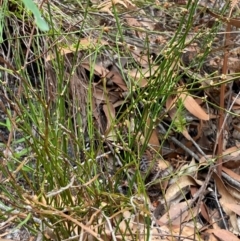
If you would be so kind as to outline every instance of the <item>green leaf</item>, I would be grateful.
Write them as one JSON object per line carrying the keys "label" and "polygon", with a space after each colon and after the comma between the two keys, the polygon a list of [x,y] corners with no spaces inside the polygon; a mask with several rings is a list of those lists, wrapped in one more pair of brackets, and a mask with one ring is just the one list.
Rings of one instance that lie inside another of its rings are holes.
{"label": "green leaf", "polygon": [[23,156],[24,155],[25,155],[30,151],[28,150],[30,149],[26,148],[17,153],[14,153],[15,158],[19,158]]}
{"label": "green leaf", "polygon": [[44,31],[48,31],[49,29],[49,27],[47,23],[43,18],[41,15],[41,14],[36,4],[31,0],[22,0],[22,1],[27,9],[32,12],[35,18],[36,25],[37,25],[40,30]]}
{"label": "green leaf", "polygon": [[6,121],[6,126],[9,132],[10,130],[11,132],[11,122],[9,118],[7,118]]}
{"label": "green leaf", "polygon": [[0,43],[4,42],[3,41],[3,30],[5,21],[5,17],[7,10],[8,4],[7,6],[7,1],[3,1],[2,5],[0,9]]}

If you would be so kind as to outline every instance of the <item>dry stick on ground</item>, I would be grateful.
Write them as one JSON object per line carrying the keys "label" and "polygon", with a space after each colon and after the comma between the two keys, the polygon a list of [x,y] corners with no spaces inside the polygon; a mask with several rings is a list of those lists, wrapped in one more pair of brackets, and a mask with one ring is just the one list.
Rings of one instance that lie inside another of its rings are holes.
{"label": "dry stick on ground", "polygon": [[[188,153],[188,154],[194,158],[198,161],[201,159],[196,155],[196,154],[183,144],[174,137],[170,136],[169,137],[172,141],[173,142],[178,146]],[[164,136],[167,132],[163,125],[161,124],[158,125],[158,126],[160,129],[160,133],[164,134]]]}
{"label": "dry stick on ground", "polygon": [[222,172],[222,176],[224,180],[225,179],[227,182],[228,183],[235,188],[239,190],[240,190],[240,182],[238,182],[238,181],[234,179],[230,176],[224,172]]}
{"label": "dry stick on ground", "polygon": [[188,204],[186,207],[182,208],[180,213],[177,214],[166,223],[166,225],[168,225],[172,223],[172,221],[176,220],[180,215],[192,207],[197,200],[198,200],[199,204],[202,200],[202,195],[206,189],[210,179],[211,179],[212,174],[214,170],[214,166],[213,165],[209,168],[208,173],[203,185],[201,187],[194,195],[192,199]]}
{"label": "dry stick on ground", "polygon": [[228,230],[228,226],[224,217],[223,210],[223,209],[220,204],[219,199],[217,193],[218,195],[217,190],[217,186],[215,181],[214,188],[214,196],[217,206],[218,210],[222,220],[225,230]]}
{"label": "dry stick on ground", "polygon": [[[192,200],[189,202],[187,207],[182,209],[180,213],[179,213],[168,222],[167,224],[169,224],[176,219],[184,212],[192,207],[197,200],[196,208],[197,206],[197,210],[199,210],[201,202],[203,198],[204,193],[210,180],[215,167],[214,165],[211,165],[208,171],[208,173],[206,179],[204,183],[194,196]],[[197,155],[185,146],[175,138],[174,137],[170,137],[170,138],[173,142],[184,150],[194,158],[199,161],[200,159]],[[195,141],[191,138],[191,140],[194,145],[200,154],[204,156],[206,159],[207,160],[206,154],[204,153]],[[162,124],[159,124],[159,126],[161,130],[162,133],[166,134],[166,131]],[[221,210],[221,208],[219,205],[219,211],[222,218],[223,219],[224,219],[223,214]],[[230,111],[233,105],[233,103],[230,107]],[[222,122],[225,123],[226,121],[226,117],[225,120]]]}
{"label": "dry stick on ground", "polygon": [[[218,145],[217,154],[218,158],[217,167],[217,172],[220,177],[221,177],[222,171],[222,157],[223,149],[224,129],[224,111],[225,93],[226,85],[224,82],[222,85],[221,83],[220,96],[220,104],[219,117],[220,115],[219,121],[217,138],[216,142]],[[227,75],[228,67],[228,61],[229,53],[227,48],[224,53],[223,67],[222,70],[222,76],[226,76]],[[231,25],[229,24],[227,24],[225,38],[225,46],[228,46],[230,37]]]}
{"label": "dry stick on ground", "polygon": [[[188,203],[188,206],[182,209],[180,213],[179,213],[168,222],[167,224],[171,224],[171,222],[178,218],[178,217],[182,215],[182,213],[191,208],[197,200],[196,206],[197,208],[197,213],[198,213],[203,197],[205,191],[210,180],[215,167],[214,165],[211,165],[208,171],[208,173],[206,179],[204,183],[194,196],[192,200]],[[180,142],[175,138],[174,137],[170,137],[170,138],[173,142],[184,150],[194,158],[199,161],[200,159],[198,156]],[[196,148],[200,154],[204,156],[206,160],[208,160],[207,159],[206,155],[195,141],[191,138],[190,140]],[[218,203],[219,212],[221,216],[222,220],[224,220],[224,216],[223,215],[222,210],[219,203],[216,194],[216,200]],[[162,133],[166,134],[166,131],[162,124],[158,124],[161,129]],[[234,103],[234,101],[230,107],[230,111]],[[226,117],[223,122],[224,125],[226,122]],[[225,227],[227,227],[226,222],[224,222]],[[194,235],[194,241],[195,239],[195,233]],[[215,190],[215,195],[216,193],[216,188]]]}
{"label": "dry stick on ground", "polygon": [[[167,224],[171,224],[171,222],[178,218],[181,214],[191,208],[198,199],[196,206],[199,209],[203,196],[208,184],[214,170],[214,165],[211,164],[211,165],[209,168],[207,176],[204,183],[201,187],[195,194],[193,198],[188,204],[188,206],[182,209],[180,213],[179,213],[174,217],[170,220],[169,220]],[[194,158],[199,161],[200,159],[197,155],[185,146],[175,138],[174,137],[170,137],[170,138],[173,142],[184,150]],[[193,139],[191,140],[197,149],[206,159],[207,161],[207,158],[205,154]],[[168,133],[167,132],[162,124],[159,124],[160,132],[164,134]]]}
{"label": "dry stick on ground", "polygon": [[[204,188],[199,192],[197,204],[196,205],[197,209],[197,213],[199,213],[200,206],[203,198],[204,193],[207,187],[207,186],[212,174],[211,174],[214,169],[215,169],[213,165],[212,165],[209,170],[207,177],[208,181],[206,180],[204,183]],[[223,221],[225,228],[226,230],[227,228],[227,227],[221,207],[217,196],[216,183],[215,184],[215,199],[217,203],[220,215]],[[207,158],[206,155],[201,149],[195,141],[192,138],[190,139],[199,152],[205,157],[205,158],[207,162]],[[224,124],[226,119],[225,117]],[[194,237],[195,239],[195,235],[194,233]]]}

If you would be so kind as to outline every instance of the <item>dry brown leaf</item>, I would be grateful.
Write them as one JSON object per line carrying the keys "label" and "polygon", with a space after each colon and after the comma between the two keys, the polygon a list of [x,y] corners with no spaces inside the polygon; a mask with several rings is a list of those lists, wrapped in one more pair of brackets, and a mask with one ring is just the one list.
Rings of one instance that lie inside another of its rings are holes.
{"label": "dry brown leaf", "polygon": [[[177,235],[181,234],[181,240],[186,241],[190,241],[194,240],[199,241],[203,241],[203,239],[201,239],[201,237],[197,234],[196,233],[196,228],[191,228],[193,227],[179,225],[179,227],[177,227],[173,226],[171,229],[173,232],[173,234]],[[183,238],[184,237],[186,238]]]}
{"label": "dry brown leaf", "polygon": [[105,135],[106,136],[108,140],[112,141],[116,141],[117,139],[117,135],[114,128],[113,129],[113,124],[115,121],[115,110],[112,104],[110,102],[104,105],[103,106],[103,110],[107,119],[107,125]]}
{"label": "dry brown leaf", "polygon": [[[127,230],[129,221],[131,218],[131,212],[127,210],[121,210],[123,211],[116,216],[115,216],[114,220],[115,218],[115,222],[119,223],[119,228],[122,233],[125,233]],[[122,219],[123,218],[125,219]]]}
{"label": "dry brown leaf", "polygon": [[185,127],[183,127],[181,132],[183,135],[187,140],[191,140],[192,139],[187,130]]}
{"label": "dry brown leaf", "polygon": [[235,95],[235,97],[232,97],[232,100],[235,104],[240,105],[240,98],[238,96],[238,99]]}
{"label": "dry brown leaf", "polygon": [[124,91],[127,91],[128,89],[125,82],[120,74],[116,71],[111,71],[107,73],[106,78],[108,78],[112,80],[112,82],[113,82],[118,86]]}
{"label": "dry brown leaf", "polygon": [[[94,74],[95,74],[100,77],[106,77],[109,72],[107,69],[102,66],[95,64],[94,67]],[[93,67],[93,65],[88,62],[84,62],[80,64],[82,65],[81,66],[89,71],[91,71],[91,70]]]}
{"label": "dry brown leaf", "polygon": [[[108,78],[109,79],[121,88],[122,90],[127,91],[128,89],[125,82],[124,81],[121,75],[116,71],[110,71],[102,66],[97,64],[95,64],[94,67],[94,74],[99,76],[100,77]],[[92,66],[89,62],[84,62],[80,65],[89,71],[93,68],[93,64]]]}
{"label": "dry brown leaf", "polygon": [[106,116],[107,120],[107,129],[110,128],[111,128],[112,124],[115,120],[115,110],[111,103],[106,103],[108,104],[103,105],[103,110]]}
{"label": "dry brown leaf", "polygon": [[232,109],[234,113],[239,114],[240,106],[238,105],[233,105]]}
{"label": "dry brown leaf", "polygon": [[134,50],[133,52],[132,50],[132,55],[136,61],[138,63],[139,63],[140,66],[146,66],[146,64],[149,64],[149,56],[148,56],[145,54],[141,53],[141,51],[137,50],[139,51]]}
{"label": "dry brown leaf", "polygon": [[240,182],[240,175],[237,174],[229,169],[225,167],[222,167],[222,171],[224,171],[226,173],[235,180],[239,182]]}
{"label": "dry brown leaf", "polygon": [[[69,53],[75,53],[76,51],[85,50],[91,48],[95,48],[97,44],[98,45],[108,45],[107,41],[103,40],[86,38],[83,38],[79,40],[79,45],[71,45],[68,47],[60,47],[58,53],[59,54],[62,56],[63,56]],[[46,57],[46,61],[49,61],[54,59],[57,57],[52,53],[51,53]]]}
{"label": "dry brown leaf", "polygon": [[205,203],[202,202],[200,206],[200,210],[201,214],[208,223],[212,222],[211,221],[208,211],[208,209]]}
{"label": "dry brown leaf", "polygon": [[204,236],[204,240],[211,241],[219,241],[219,239],[218,239],[213,235],[215,234],[205,232],[203,235]]}
{"label": "dry brown leaf", "polygon": [[125,100],[118,100],[120,101],[115,101],[117,102],[113,103],[113,107],[115,108],[121,106],[125,103]]}
{"label": "dry brown leaf", "polygon": [[149,130],[149,128],[151,120],[148,117],[147,122],[145,126],[145,132],[144,134],[146,137],[147,133],[148,135],[150,130],[151,134],[149,141],[148,142],[148,143],[153,149],[158,150],[159,150],[160,145],[158,137],[159,137],[158,133],[156,129],[153,129]]}
{"label": "dry brown leaf", "polygon": [[146,68],[142,69],[135,69],[128,71],[128,75],[133,78],[135,79],[136,77],[136,79],[147,78],[151,76],[155,76],[153,75],[156,74],[156,70],[160,69],[159,68],[159,66],[152,66],[150,69],[147,65]]}
{"label": "dry brown leaf", "polygon": [[213,16],[214,17],[226,23],[239,28],[240,26],[240,20],[236,18],[232,18],[224,17],[215,13],[214,13],[208,9],[206,9],[206,12]]}
{"label": "dry brown leaf", "polygon": [[170,162],[162,159],[157,159],[156,163],[157,165],[158,170],[163,170],[161,171],[167,170],[170,166],[171,168],[171,166]]}
{"label": "dry brown leaf", "polygon": [[210,113],[209,116],[210,119],[214,119],[219,118],[219,115],[217,115]]}
{"label": "dry brown leaf", "polygon": [[146,53],[144,53],[144,49],[142,48],[137,47],[132,45],[127,45],[128,50],[131,52],[132,56],[139,65],[140,66],[144,68],[144,67],[149,66],[150,63],[153,63],[152,59],[149,59],[149,55]]}
{"label": "dry brown leaf", "polygon": [[181,93],[179,96],[179,98],[181,98],[183,102],[184,107],[193,115],[200,119],[201,120],[209,120],[209,116],[196,101],[193,97],[185,93]]}
{"label": "dry brown leaf", "polygon": [[[129,25],[131,27],[140,28],[142,27],[142,23],[138,21],[136,17],[132,17],[131,15],[127,14],[125,16],[125,20],[128,26]],[[142,31],[139,31],[135,30],[135,35],[136,33],[137,37],[142,38],[144,37],[144,35]]]}
{"label": "dry brown leaf", "polygon": [[216,237],[223,241],[239,241],[239,239],[232,233],[226,230],[222,229],[210,229],[206,231],[206,232],[214,234]]}
{"label": "dry brown leaf", "polygon": [[224,151],[223,154],[223,165],[226,167],[231,169],[236,168],[240,166],[240,149],[238,147],[234,146],[234,147],[229,148]]}
{"label": "dry brown leaf", "polygon": [[97,122],[97,124],[99,127],[102,133],[103,133],[104,129],[101,122],[100,114],[99,109],[99,105],[102,101],[100,100],[98,100],[93,96],[97,94],[95,92],[92,97],[92,105],[93,115],[95,119],[95,122]]}
{"label": "dry brown leaf", "polygon": [[169,96],[166,101],[166,108],[167,112],[171,110],[171,109],[175,107],[176,102],[177,98],[173,98],[172,96]]}
{"label": "dry brown leaf", "polygon": [[199,168],[199,164],[196,163],[194,158],[193,157],[190,163],[188,162],[182,166],[181,166],[179,170],[178,168],[178,176],[189,175],[191,176],[192,175],[194,176],[196,172],[197,172]]}
{"label": "dry brown leaf", "polygon": [[105,103],[106,101],[106,96],[104,94],[103,90],[98,88],[94,88],[93,95],[94,99],[95,98],[97,106],[98,106],[102,103]]}
{"label": "dry brown leaf", "polygon": [[108,102],[109,102],[113,104],[117,102],[117,101],[121,99],[120,97],[120,93],[118,92],[116,92],[109,88],[106,88],[105,93],[102,86],[96,86],[94,83],[93,85],[93,98],[94,98],[97,105],[97,108],[100,104],[104,104]]}
{"label": "dry brown leaf", "polygon": [[159,136],[157,130],[155,129],[153,129],[149,140],[148,145],[149,143],[151,147],[156,150],[159,150],[160,146],[159,140],[158,137]]}
{"label": "dry brown leaf", "polygon": [[231,204],[236,204],[236,200],[235,199],[228,190],[225,186],[224,184],[218,175],[214,171],[213,176],[213,177],[216,183],[218,191],[221,196],[220,201],[219,199],[221,206],[222,204],[223,209],[230,218],[230,221],[234,230],[237,232],[239,232],[238,226],[237,223],[237,219],[236,214],[225,205],[226,203]]}
{"label": "dry brown leaf", "polygon": [[[108,45],[108,42],[102,39],[94,39],[87,37],[88,38],[83,38],[79,40],[79,45],[80,47],[78,48],[83,49],[88,49],[90,47],[94,47],[96,45],[102,45],[100,46]],[[77,46],[78,45],[76,45],[75,50]]]}
{"label": "dry brown leaf", "polygon": [[171,185],[167,190],[165,196],[167,202],[174,200],[176,196],[177,196],[182,193],[183,189],[184,188],[191,185],[196,186],[203,185],[203,182],[199,180],[193,178],[192,176],[186,175],[187,176],[182,176]]}
{"label": "dry brown leaf", "polygon": [[188,215],[188,210],[183,212],[184,209],[185,211],[188,205],[188,202],[186,201],[183,202],[179,203],[171,206],[169,210],[158,220],[157,219],[157,223],[161,226],[165,225],[171,220],[172,220],[171,223],[173,225],[181,225],[181,224],[183,221]]}
{"label": "dry brown leaf", "polygon": [[[144,226],[145,222],[144,216],[137,214],[134,215],[129,212],[130,211],[125,211],[123,214],[124,219],[122,220],[118,226],[119,226],[120,233],[124,234],[125,239],[126,237],[126,236],[139,233],[140,235],[141,233],[141,237],[142,238],[138,237],[138,240],[146,240],[144,237],[146,233],[147,235],[147,230]],[[127,238],[126,240],[128,240]]]}
{"label": "dry brown leaf", "polygon": [[[63,56],[69,53],[75,52],[76,48],[75,50],[74,48],[70,46],[67,50],[67,48],[60,48],[59,53],[62,57]],[[56,58],[56,57],[53,53],[49,53],[47,57],[46,56],[46,60],[47,62],[52,60]]]}
{"label": "dry brown leaf", "polygon": [[117,91],[113,91],[107,88],[106,88],[108,96],[108,101],[113,104],[120,100],[121,99],[123,99],[119,96],[121,96],[121,92]]}
{"label": "dry brown leaf", "polygon": [[[125,1],[117,0],[107,0],[103,2],[97,6],[97,7],[100,13],[101,12],[106,12],[113,16],[113,15],[110,9],[114,6],[112,5],[116,5],[119,4],[125,7],[126,9],[127,7],[127,5],[123,2]],[[129,2],[128,0],[127,2]]]}
{"label": "dry brown leaf", "polygon": [[238,215],[240,216],[240,205],[239,204],[235,204],[231,203],[233,204],[227,203],[226,204],[227,207]]}
{"label": "dry brown leaf", "polygon": [[227,189],[236,200],[236,201],[240,202],[240,193],[238,189],[239,188],[236,188],[228,183],[229,182],[225,182],[225,185]]}
{"label": "dry brown leaf", "polygon": [[200,160],[199,161],[200,164],[199,169],[201,166],[205,166],[209,165],[209,161],[215,159],[211,156],[213,155],[204,155],[206,156],[201,156]]}
{"label": "dry brown leaf", "polygon": [[136,83],[138,86],[142,88],[147,86],[148,84],[148,83],[147,79],[143,78],[140,78]]}
{"label": "dry brown leaf", "polygon": [[200,209],[199,211],[198,207],[192,207],[191,210],[188,210],[188,215],[184,218],[185,219],[181,221],[188,222],[194,219],[195,217],[196,219],[196,216],[200,213]]}
{"label": "dry brown leaf", "polygon": [[[176,98],[172,99],[170,98],[172,97],[168,98],[167,102],[166,103],[166,107],[168,111],[168,113],[172,120],[176,120],[177,118],[176,119],[177,113],[177,108],[175,106]],[[183,127],[181,132],[183,135],[187,140],[191,140],[192,139],[187,130],[185,127]]]}

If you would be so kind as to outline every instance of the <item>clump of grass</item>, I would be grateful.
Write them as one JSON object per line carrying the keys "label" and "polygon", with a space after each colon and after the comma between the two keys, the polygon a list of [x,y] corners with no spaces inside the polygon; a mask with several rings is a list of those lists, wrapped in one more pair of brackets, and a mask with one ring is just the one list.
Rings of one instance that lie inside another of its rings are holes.
{"label": "clump of grass", "polygon": [[[188,15],[182,15],[177,30],[160,54],[162,56],[160,62],[149,64],[150,71],[154,65],[158,65],[157,71],[153,69],[146,88],[139,87],[133,79],[125,78],[129,91],[125,101],[116,114],[117,118],[113,120],[109,130],[115,130],[116,141],[112,142],[102,133],[95,116],[93,99],[96,77],[94,68],[99,58],[105,55],[117,53],[119,59],[127,54],[130,59],[131,54],[117,43],[112,47],[102,46],[100,40],[109,37],[92,23],[91,7],[85,4],[85,8],[77,1],[70,5],[73,10],[72,14],[63,12],[61,3],[46,3],[41,10],[49,23],[50,31],[43,34],[33,23],[33,16],[15,1],[8,1],[12,4],[5,8],[6,24],[2,27],[4,40],[2,47],[4,62],[1,58],[2,83],[5,97],[2,107],[7,121],[0,124],[7,128],[8,134],[5,144],[1,146],[5,154],[1,168],[3,183],[1,187],[3,200],[1,204],[4,210],[0,220],[6,221],[7,215],[18,215],[14,222],[20,227],[25,226],[35,235],[40,232],[56,240],[64,240],[76,235],[89,233],[103,239],[111,230],[110,221],[115,227],[115,233],[120,232],[123,237],[131,231],[130,224],[126,224],[126,234],[119,231],[123,213],[127,211],[134,213],[138,212],[130,199],[137,194],[141,195],[147,200],[146,188],[142,174],[139,170],[139,161],[147,148],[152,131],[162,119],[166,101],[169,96],[177,92],[176,85],[186,72],[178,70],[182,52],[186,45],[186,39],[192,27],[194,15],[198,4],[188,3],[186,7]],[[92,34],[99,40],[93,48],[81,50],[78,39]],[[114,31],[124,43],[124,31],[115,7],[113,13],[117,27]],[[145,222],[149,231],[150,225],[149,203],[145,201],[143,211],[146,215]],[[81,65],[85,59],[90,59],[90,68],[87,72]],[[62,54],[60,49],[67,49],[67,46],[74,46],[75,50],[67,54]],[[181,122],[179,126],[179,118],[169,128],[181,128],[187,123]],[[205,56],[203,55],[195,65],[195,69],[202,65]],[[206,37],[206,42],[214,38],[215,29]],[[127,183],[126,191],[121,191],[123,183]],[[145,129],[143,142],[140,135]],[[11,29],[11,25],[16,25],[16,30]],[[20,144],[21,152],[16,149]],[[124,69],[120,70],[125,75]],[[78,14],[74,15],[78,8]]]}

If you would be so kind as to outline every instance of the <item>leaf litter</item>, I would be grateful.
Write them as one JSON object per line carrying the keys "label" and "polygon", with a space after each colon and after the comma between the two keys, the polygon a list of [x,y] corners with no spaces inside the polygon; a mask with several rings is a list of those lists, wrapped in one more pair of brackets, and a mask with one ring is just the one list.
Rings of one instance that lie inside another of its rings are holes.
{"label": "leaf litter", "polygon": [[[127,141],[127,135],[136,135],[135,148],[139,155],[139,165],[129,165],[127,176],[130,178],[119,187],[119,208],[109,218],[102,210],[106,203],[89,217],[88,225],[74,217],[75,226],[82,228],[80,233],[78,229],[73,231],[74,235],[81,235],[87,240],[121,240],[163,240],[239,240],[239,202],[240,198],[239,149],[239,90],[239,81],[236,75],[239,70],[239,52],[234,46],[239,42],[238,35],[232,33],[231,39],[232,43],[228,46],[223,46],[221,37],[216,37],[211,44],[217,48],[224,47],[220,53],[211,49],[202,67],[196,64],[200,56],[204,53],[200,41],[204,34],[205,28],[211,28],[211,22],[221,22],[239,28],[239,19],[234,17],[225,17],[215,13],[217,6],[212,10],[212,1],[199,4],[199,11],[205,10],[203,16],[196,12],[195,21],[180,59],[174,60],[172,64],[160,72],[159,63],[175,53],[167,52],[169,42],[175,34],[180,20],[175,17],[176,13],[189,14],[184,2],[156,2],[154,6],[138,7],[136,3],[129,1],[92,1],[93,7],[98,9],[100,16],[99,26],[104,28],[104,38],[99,40],[96,36],[101,32],[91,32],[79,40],[78,44],[72,43],[67,47],[63,45],[56,54],[46,50],[46,77],[50,82],[46,84],[50,102],[53,106],[56,96],[56,84],[55,71],[52,67],[53,61],[60,56],[64,59],[65,70],[64,77],[69,80],[70,96],[73,103],[73,117],[81,108],[82,123],[81,130],[86,133],[87,125],[87,89],[92,87],[92,100],[90,104],[96,127],[106,144],[105,149],[107,156],[102,150],[98,150],[97,156],[101,156],[107,166],[101,167],[113,176],[123,168],[121,152],[130,152]],[[138,129],[134,121],[139,116],[126,115],[124,120],[120,118],[130,107],[131,99],[135,98],[144,107],[144,102],[137,99],[137,90],[148,92],[152,87],[152,78],[162,75],[166,76],[171,72],[182,77],[166,100],[163,111],[158,117],[161,121],[156,125],[149,112],[143,129]],[[121,207],[121,203],[127,194],[123,191],[131,189],[129,182],[138,168],[145,186],[146,196],[136,194],[138,182],[131,185],[134,187],[127,206]],[[125,41],[113,39],[115,26],[114,13],[117,9],[120,13],[120,20],[125,29]],[[222,173],[217,173],[214,166],[217,162],[216,147],[219,143],[218,137],[220,132],[224,133],[224,144],[221,151],[222,161]],[[228,65],[229,73],[228,78],[220,73],[224,64],[222,53],[226,47],[231,55]],[[224,126],[218,127],[219,111],[219,101],[224,98]],[[94,62],[87,51],[104,48]],[[78,60],[74,75],[70,70],[74,55]],[[34,201],[28,204],[35,208],[37,204],[49,208],[46,202],[38,203]],[[113,50],[116,46],[121,49],[122,56],[116,56]],[[221,84],[226,84],[227,89],[222,97],[220,90]],[[62,212],[60,216],[69,221],[73,221],[72,217]],[[143,13],[144,19],[135,16],[135,12]],[[45,235],[57,240],[55,236],[45,231]],[[107,19],[111,19],[108,31],[106,31]],[[7,229],[3,226],[1,232],[6,236]],[[226,83],[219,83],[215,80],[219,79]],[[217,30],[222,32],[223,26]],[[119,136],[124,139],[119,142]],[[159,22],[158,18],[165,20]],[[99,229],[104,230],[99,234]]]}

